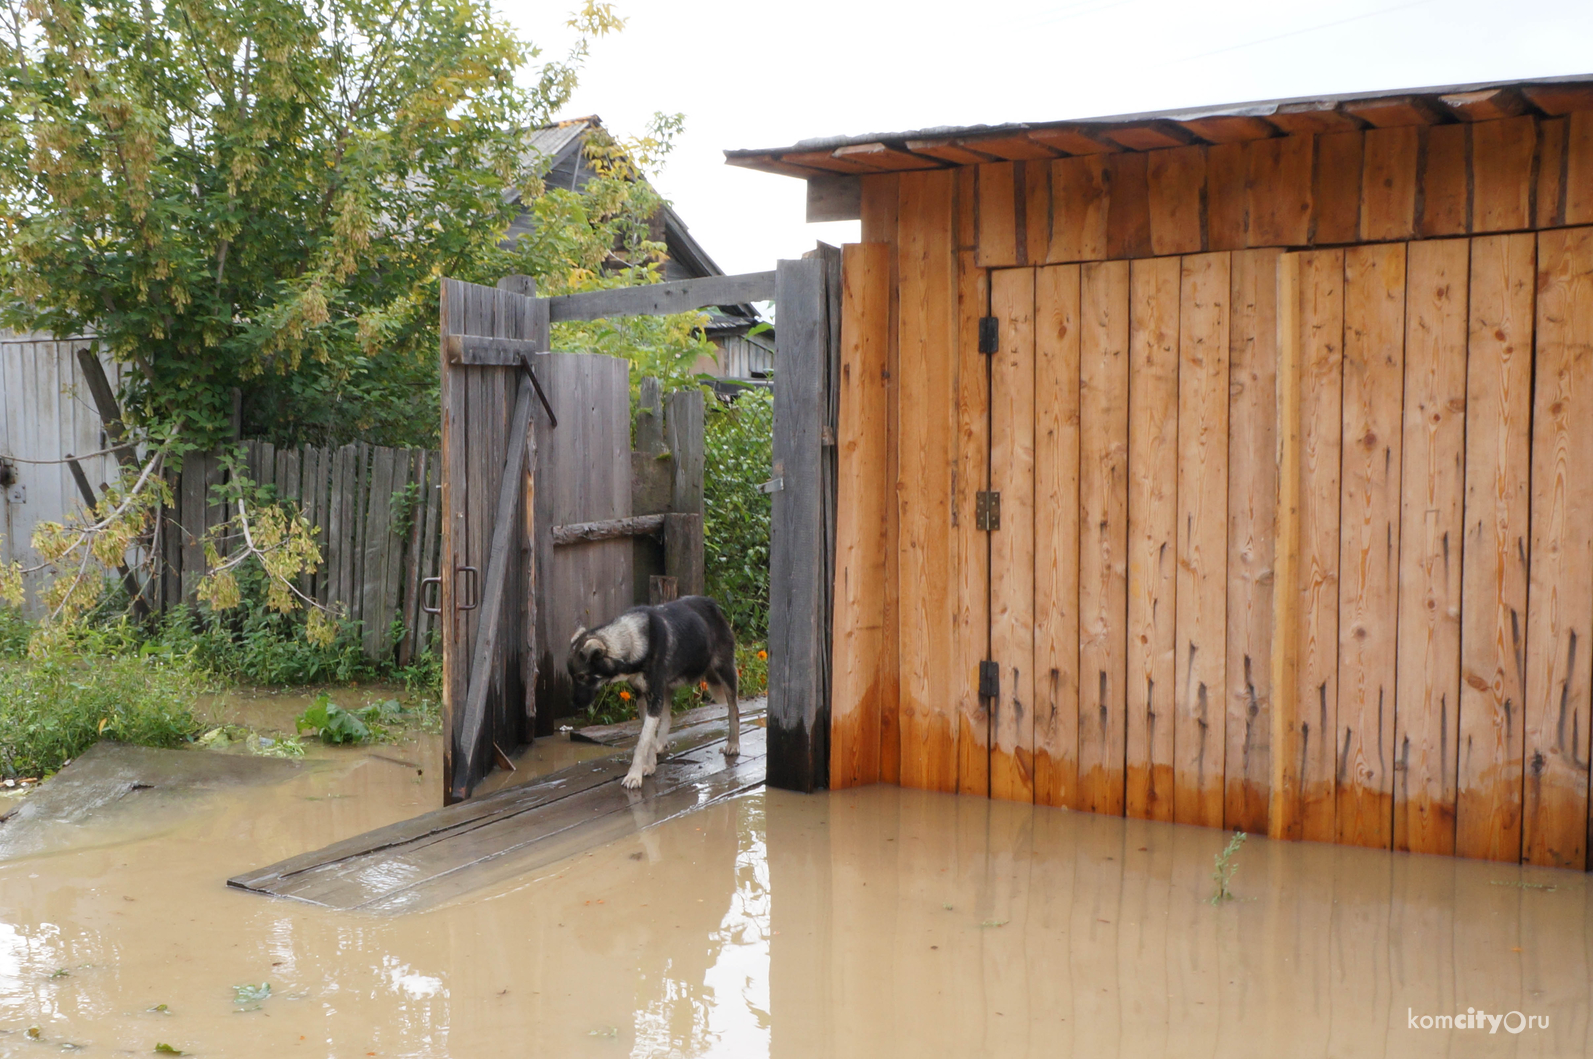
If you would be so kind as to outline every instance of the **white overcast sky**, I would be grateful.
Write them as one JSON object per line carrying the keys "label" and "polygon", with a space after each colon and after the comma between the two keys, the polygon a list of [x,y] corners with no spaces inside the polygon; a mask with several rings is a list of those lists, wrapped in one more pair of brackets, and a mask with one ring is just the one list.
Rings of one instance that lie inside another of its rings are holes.
{"label": "white overcast sky", "polygon": [[[686,131],[656,183],[714,259],[729,273],[766,270],[779,258],[797,257],[819,238],[835,243],[857,240],[857,223],[805,224],[803,181],[724,166],[723,149],[782,146],[813,136],[902,131],[934,126],[1065,119],[1266,99],[1593,72],[1593,1],[1543,0],[1518,7],[1493,0],[1060,0],[978,0],[972,3],[882,3],[875,0],[741,0],[616,0],[628,24],[622,33],[597,42],[566,116],[596,114],[620,136],[641,132],[654,111],[685,113]],[[502,13],[549,56],[564,53],[571,39],[563,24],[578,0],[496,0]]]}

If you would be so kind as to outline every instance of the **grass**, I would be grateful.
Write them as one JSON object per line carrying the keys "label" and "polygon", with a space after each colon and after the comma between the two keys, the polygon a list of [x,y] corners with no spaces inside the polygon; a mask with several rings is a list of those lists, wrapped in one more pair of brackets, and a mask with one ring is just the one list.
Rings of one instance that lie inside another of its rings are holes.
{"label": "grass", "polygon": [[302,635],[302,616],[281,616],[247,602],[237,612],[221,616],[180,607],[152,630],[120,616],[104,615],[43,635],[14,608],[0,608],[0,778],[47,777],[104,737],[155,748],[197,743],[210,747],[244,740],[254,752],[282,754],[293,749],[286,740],[262,740],[234,725],[204,726],[192,711],[199,696],[230,684],[296,685],[388,680],[404,685],[404,707],[360,722],[380,721],[384,727],[440,728],[440,660],[430,651],[406,668],[373,664],[362,655],[357,625],[344,623],[334,644],[322,649],[309,644]]}
{"label": "grass", "polygon": [[1209,902],[1215,906],[1234,897],[1230,885],[1233,875],[1237,869],[1235,858],[1248,836],[1244,831],[1236,831],[1224,849],[1215,856],[1215,869],[1212,876],[1217,888]]}

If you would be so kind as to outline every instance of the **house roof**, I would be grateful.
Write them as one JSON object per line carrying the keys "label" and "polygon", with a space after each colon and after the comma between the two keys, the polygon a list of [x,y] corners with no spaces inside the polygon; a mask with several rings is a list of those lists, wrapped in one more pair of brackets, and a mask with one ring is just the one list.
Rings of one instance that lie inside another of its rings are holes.
{"label": "house roof", "polygon": [[1346,131],[1363,128],[1472,122],[1526,114],[1556,117],[1576,111],[1593,110],[1593,73],[1575,76],[1284,99],[1073,120],[931,128],[905,132],[807,139],[788,147],[724,151],[729,165],[800,177],[909,171],[996,161],[1041,160],[1072,155],[1141,151],[1195,144],[1221,144],[1299,133]]}
{"label": "house roof", "polygon": [[[547,186],[579,190],[594,175],[585,162],[582,150],[587,132],[603,126],[599,116],[592,115],[562,121],[534,130],[528,138],[525,154],[526,162],[538,161]],[[663,235],[669,258],[665,268],[665,279],[685,279],[724,275],[723,271],[691,233],[683,220],[667,202],[662,209]],[[707,308],[710,333],[742,330],[758,322],[760,317],[751,305],[733,305]],[[508,192],[507,202],[519,201],[519,191]]]}

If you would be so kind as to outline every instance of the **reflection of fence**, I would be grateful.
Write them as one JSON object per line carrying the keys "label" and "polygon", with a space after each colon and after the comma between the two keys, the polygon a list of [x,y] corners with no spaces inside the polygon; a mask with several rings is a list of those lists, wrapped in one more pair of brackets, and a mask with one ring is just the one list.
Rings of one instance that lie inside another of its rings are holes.
{"label": "reflection of fence", "polygon": [[[401,665],[425,648],[432,630],[431,617],[419,607],[421,579],[436,575],[439,558],[441,468],[437,452],[351,444],[336,448],[299,447],[278,449],[266,441],[245,442],[247,474],[259,484],[274,486],[278,498],[296,505],[316,528],[324,563],[298,585],[301,591],[363,626],[364,653],[375,660],[396,655]],[[162,598],[168,604],[191,600],[204,566],[202,535],[225,519],[225,513],[211,501],[211,488],[226,481],[219,456],[188,456],[181,473],[170,480],[176,506],[164,513]]]}

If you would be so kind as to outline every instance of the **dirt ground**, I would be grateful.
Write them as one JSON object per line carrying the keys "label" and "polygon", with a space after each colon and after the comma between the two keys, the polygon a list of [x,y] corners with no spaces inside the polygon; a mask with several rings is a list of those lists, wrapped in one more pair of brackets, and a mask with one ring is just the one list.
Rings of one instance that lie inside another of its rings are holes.
{"label": "dirt ground", "polygon": [[[226,877],[437,807],[439,741],[414,735],[394,744],[352,749],[313,748],[308,760],[149,802],[133,792],[81,819],[33,820],[31,845],[0,829],[0,1055],[152,1055],[159,1043],[196,1056],[1021,1056],[1475,1056],[1588,1054],[1593,963],[1593,895],[1583,875],[1251,838],[1234,858],[1233,900],[1211,905],[1213,860],[1227,834],[878,787],[813,797],[763,791],[706,808],[538,872],[423,913],[388,917],[349,914],[227,889]],[[522,777],[613,751],[548,739],[520,763]],[[1493,1031],[1477,1011],[1547,1018],[1515,1035],[1507,1018]],[[253,706],[262,725],[303,705],[273,696]],[[1458,1014],[1481,1028],[1422,1028],[1420,1018]]]}

